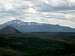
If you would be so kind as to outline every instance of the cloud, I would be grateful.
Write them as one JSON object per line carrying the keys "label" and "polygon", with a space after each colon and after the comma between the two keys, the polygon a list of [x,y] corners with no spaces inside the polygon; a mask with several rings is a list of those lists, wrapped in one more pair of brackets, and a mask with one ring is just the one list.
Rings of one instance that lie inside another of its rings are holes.
{"label": "cloud", "polygon": [[71,10],[75,10],[75,2],[73,0],[69,1],[71,0],[39,0],[36,2],[33,0],[33,2],[37,8],[38,11],[43,11],[47,12],[51,11],[49,12],[56,11],[60,11]]}
{"label": "cloud", "polygon": [[[73,20],[75,13],[74,15],[75,11],[75,1],[73,0],[66,0],[68,1],[64,0],[36,0],[38,1],[34,0],[0,0],[0,22],[5,22],[9,20],[19,19],[25,21],[30,21],[41,22],[45,22],[43,23],[47,22],[45,23],[53,22],[52,24],[55,24],[53,23],[60,25],[66,25],[67,26],[68,24],[69,28],[71,25],[71,27],[75,27],[74,24],[75,24],[74,21],[75,23],[74,18]],[[72,14],[69,14],[70,13]],[[49,19],[49,22],[48,21]]]}
{"label": "cloud", "polygon": [[69,20],[64,19],[66,20],[58,19],[48,19],[48,23],[50,24],[59,25],[65,26],[73,28],[75,28],[75,23]]}

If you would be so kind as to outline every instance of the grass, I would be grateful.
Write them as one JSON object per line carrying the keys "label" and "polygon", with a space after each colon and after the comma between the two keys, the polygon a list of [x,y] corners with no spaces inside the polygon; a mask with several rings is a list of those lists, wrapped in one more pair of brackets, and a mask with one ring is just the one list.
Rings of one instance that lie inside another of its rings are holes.
{"label": "grass", "polygon": [[[61,40],[57,39],[53,39],[54,38],[51,36],[48,37],[53,38],[51,39],[46,39],[41,36],[43,38],[40,38],[40,36],[36,36],[31,34],[0,34],[0,56],[75,56],[75,43],[74,39],[69,40],[66,39],[68,38],[67,36],[65,41],[65,39],[62,40],[62,39]],[[60,38],[64,38],[64,37],[61,36]],[[57,38],[60,36],[56,36]],[[75,37],[75,36],[72,36],[73,37]],[[70,37],[71,38],[71,35]]]}

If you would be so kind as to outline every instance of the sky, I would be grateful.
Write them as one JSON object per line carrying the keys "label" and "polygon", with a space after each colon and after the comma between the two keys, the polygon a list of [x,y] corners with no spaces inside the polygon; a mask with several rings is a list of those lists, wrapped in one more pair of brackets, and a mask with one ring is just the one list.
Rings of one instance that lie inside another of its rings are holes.
{"label": "sky", "polygon": [[74,17],[75,13],[75,0],[36,0],[38,1],[34,0],[0,0],[0,24],[2,24],[8,21],[15,20],[17,19],[25,21],[32,22],[44,23],[57,25],[66,26],[73,28],[75,28],[75,15]]}

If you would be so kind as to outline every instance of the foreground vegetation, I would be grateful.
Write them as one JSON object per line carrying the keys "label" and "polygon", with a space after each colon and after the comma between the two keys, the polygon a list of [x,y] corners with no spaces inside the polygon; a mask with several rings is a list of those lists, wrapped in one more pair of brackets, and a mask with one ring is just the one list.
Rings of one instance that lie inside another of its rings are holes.
{"label": "foreground vegetation", "polygon": [[[68,39],[70,40],[65,39],[67,40],[59,40],[55,39],[57,40],[53,39],[55,40],[51,39],[44,39],[37,36],[31,35],[27,34],[29,35],[25,34],[20,34],[22,35],[18,34],[0,34],[0,56],[75,56],[75,40],[74,42],[75,39],[70,39],[72,40]],[[71,36],[74,37],[75,37],[75,36]]]}

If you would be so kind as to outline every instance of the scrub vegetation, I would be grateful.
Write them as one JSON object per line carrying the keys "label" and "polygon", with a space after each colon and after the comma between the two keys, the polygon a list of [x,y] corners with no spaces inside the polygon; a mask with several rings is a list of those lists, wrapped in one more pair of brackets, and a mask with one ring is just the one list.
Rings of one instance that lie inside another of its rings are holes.
{"label": "scrub vegetation", "polygon": [[[58,38],[59,36],[61,39],[52,39],[55,37],[50,36],[52,37],[48,36],[46,36],[51,38],[49,39],[43,38],[43,36],[40,37],[39,35],[37,36],[33,34],[33,36],[31,33],[27,34],[22,33],[24,34],[0,34],[0,56],[75,56],[75,40],[74,42],[75,39],[74,38],[75,36],[67,36],[66,39],[64,35],[64,37],[62,35],[61,38],[60,35],[56,36]],[[62,39],[63,37],[64,39]]]}

